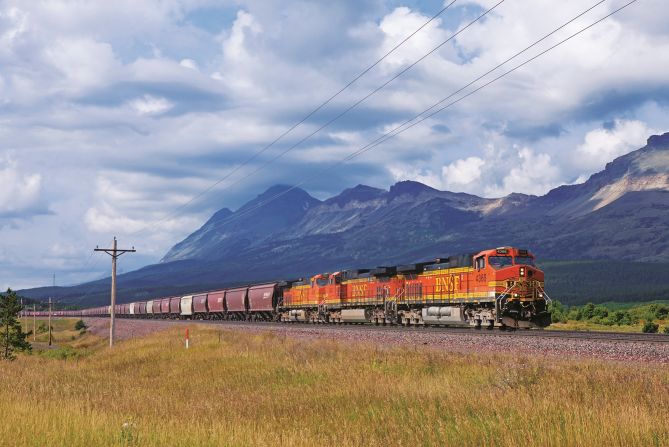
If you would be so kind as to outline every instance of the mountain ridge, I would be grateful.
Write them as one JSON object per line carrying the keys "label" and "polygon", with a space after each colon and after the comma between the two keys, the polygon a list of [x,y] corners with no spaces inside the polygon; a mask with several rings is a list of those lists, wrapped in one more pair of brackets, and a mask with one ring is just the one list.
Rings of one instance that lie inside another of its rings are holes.
{"label": "mountain ridge", "polygon": [[[132,299],[140,299],[159,287],[186,291],[248,282],[307,276],[318,272],[401,264],[504,245],[515,245],[532,250],[539,260],[607,260],[611,262],[669,262],[669,133],[650,137],[646,146],[613,160],[583,183],[558,187],[541,196],[513,193],[501,198],[484,198],[469,194],[441,191],[414,181],[398,182],[387,190],[359,184],[321,202],[304,190],[286,185],[275,185],[234,211],[222,208],[193,233],[170,249],[161,262],[124,275],[119,278],[133,290]],[[620,277],[621,285],[635,279]]]}

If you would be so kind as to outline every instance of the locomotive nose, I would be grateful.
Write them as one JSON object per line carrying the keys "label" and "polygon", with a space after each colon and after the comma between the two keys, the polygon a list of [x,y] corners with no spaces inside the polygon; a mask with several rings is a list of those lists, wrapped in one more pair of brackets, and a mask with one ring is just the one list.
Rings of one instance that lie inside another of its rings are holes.
{"label": "locomotive nose", "polygon": [[522,265],[518,267],[518,273],[519,277],[524,278],[532,278],[535,274],[536,269],[534,267],[526,265]]}

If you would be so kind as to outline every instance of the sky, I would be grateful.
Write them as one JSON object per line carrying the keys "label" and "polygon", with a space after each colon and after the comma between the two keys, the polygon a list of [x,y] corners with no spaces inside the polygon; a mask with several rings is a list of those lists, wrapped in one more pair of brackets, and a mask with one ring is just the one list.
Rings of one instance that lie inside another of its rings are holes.
{"label": "sky", "polygon": [[[109,256],[91,251],[98,245],[105,248],[116,235],[121,248],[135,247],[139,252],[120,258],[120,273],[159,261],[171,246],[195,230],[221,207],[236,208],[275,184],[298,184],[321,200],[360,183],[385,188],[400,180],[417,180],[439,189],[499,198],[513,192],[540,195],[559,185],[583,182],[612,159],[643,146],[648,136],[669,130],[669,31],[666,8],[662,0],[642,0],[515,72],[345,164],[337,162],[462,87],[597,2],[578,0],[505,0],[483,18],[461,30],[500,0],[460,0],[327,105],[248,164],[243,164],[415,30],[446,4],[438,1],[212,1],[206,0],[0,1],[0,287],[23,288],[50,285],[54,273],[60,286],[108,276]],[[525,54],[474,85],[472,89],[620,7],[626,1],[608,0]],[[276,160],[271,161],[459,31],[463,31],[359,105]],[[227,175],[227,179],[205,194],[201,193]]]}

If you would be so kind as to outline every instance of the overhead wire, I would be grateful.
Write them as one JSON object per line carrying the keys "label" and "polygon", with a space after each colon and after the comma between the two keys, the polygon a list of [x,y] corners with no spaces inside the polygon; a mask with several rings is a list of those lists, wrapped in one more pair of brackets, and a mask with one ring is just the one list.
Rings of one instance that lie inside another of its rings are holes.
{"label": "overhead wire", "polygon": [[[272,141],[243,162],[238,165],[223,177],[175,209],[175,211],[152,223],[154,225],[174,217],[181,211],[212,190],[221,183],[257,158],[310,118],[330,103],[375,67],[387,58],[423,29],[439,17],[459,0],[452,0],[434,14],[417,28],[371,64],[364,69],[337,91],[278,136]],[[129,234],[136,235],[148,230],[148,226]],[[92,256],[91,254],[82,269],[86,269],[89,266]]]}
{"label": "overhead wire", "polygon": [[[418,114],[390,130],[371,142],[348,155],[334,164],[320,170],[315,174],[277,194],[221,221],[223,223],[229,223],[273,201],[326,172],[378,146],[384,142],[414,127],[429,118],[458,103],[512,73],[572,39],[638,1],[632,0],[603,17],[583,28],[518,65],[487,82],[461,97],[439,108],[439,106],[486,76],[553,35],[607,0],[601,0],[533,43],[459,89],[438,101]],[[424,116],[424,114],[436,108],[436,110]]]}
{"label": "overhead wire", "polygon": [[[387,132],[376,139],[340,160],[335,164],[322,169],[315,175],[307,178],[276,195],[240,212],[234,214],[221,222],[227,223],[235,220],[275,200],[302,185],[316,176],[328,171],[341,164],[345,163],[391,139],[450,107],[473,95],[483,89],[514,72],[591,28],[638,1],[632,0],[596,21],[574,33],[536,55],[458,98],[440,107],[440,105],[452,98],[499,68],[537,45],[607,0],[601,0],[579,14],[570,20],[488,71],[454,92],[440,100],[418,114]],[[211,187],[212,188],[219,184],[219,182]],[[202,193],[207,193],[210,189]],[[182,206],[187,206],[190,202]]]}
{"label": "overhead wire", "polygon": [[[201,197],[205,195],[227,179],[271,148],[294,130],[301,125],[331,102],[389,56],[393,53],[419,32],[439,17],[459,0],[452,0],[423,23],[416,29],[352,79],[337,91],[278,136],[273,140],[233,169],[224,176],[191,198],[185,203],[180,205],[171,213],[153,223],[154,225],[174,217]],[[130,234],[137,234],[146,230],[146,228],[136,232]],[[240,182],[249,177],[246,176],[239,180]],[[500,0],[501,3],[506,0]],[[318,132],[314,132],[311,136]]]}

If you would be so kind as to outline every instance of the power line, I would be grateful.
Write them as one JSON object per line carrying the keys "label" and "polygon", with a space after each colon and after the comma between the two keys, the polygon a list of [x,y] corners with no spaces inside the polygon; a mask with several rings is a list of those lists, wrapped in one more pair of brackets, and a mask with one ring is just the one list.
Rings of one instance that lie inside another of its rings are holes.
{"label": "power line", "polygon": [[[179,206],[171,213],[155,222],[154,224],[173,218],[181,211],[212,190],[217,186],[254,160],[272,147],[290,133],[326,106],[361,78],[393,53],[419,32],[449,9],[458,0],[453,0],[436,13],[410,34],[356,76],[339,90],[332,95],[268,144],[233,169],[223,177],[199,193],[194,196],[185,203]],[[144,229],[132,234],[136,234],[146,230]],[[248,178],[247,175],[238,181]],[[498,4],[502,2],[506,0],[501,0]]]}
{"label": "power line", "polygon": [[[242,168],[254,160],[272,147],[283,138],[318,112],[370,71],[403,45],[415,35],[447,11],[447,10],[459,0],[452,0],[433,15],[426,21],[378,59],[368,66],[346,84],[311,111],[268,144],[232,170],[222,178],[217,181],[201,192],[197,194],[185,203],[176,208],[175,211],[154,222],[154,225],[163,221],[173,218],[196,200],[209,192]],[[82,268],[85,269],[90,265],[92,257],[92,252]],[[147,227],[130,234],[138,234],[149,229]],[[90,290],[83,296],[87,296],[90,292]]]}
{"label": "power line", "polygon": [[[265,205],[295,189],[312,179],[376,147],[386,141],[406,131],[429,118],[458,103],[519,69],[598,24],[639,0],[633,0],[620,7],[598,20],[574,33],[545,50],[487,82],[461,97],[439,108],[439,106],[486,76],[530,49],[581,17],[607,0],[601,0],[562,25],[504,61],[459,89],[440,100],[418,114],[392,129],[371,142],[355,151],[333,165],[330,165],[304,180],[273,196],[268,199],[253,206],[222,221],[228,223]],[[424,114],[434,109],[434,111],[426,115]]]}
{"label": "power line", "polygon": [[[226,191],[233,185],[241,182],[251,177],[291,151],[338,120],[352,110],[387,86],[408,71],[445,45],[495,9],[506,0],[500,0],[500,1],[474,19],[465,26],[433,48],[427,53],[403,69],[388,80],[360,99],[321,126],[286,149],[261,165],[257,168],[246,175],[237,180],[222,191]],[[155,222],[158,223],[165,219]]]}

